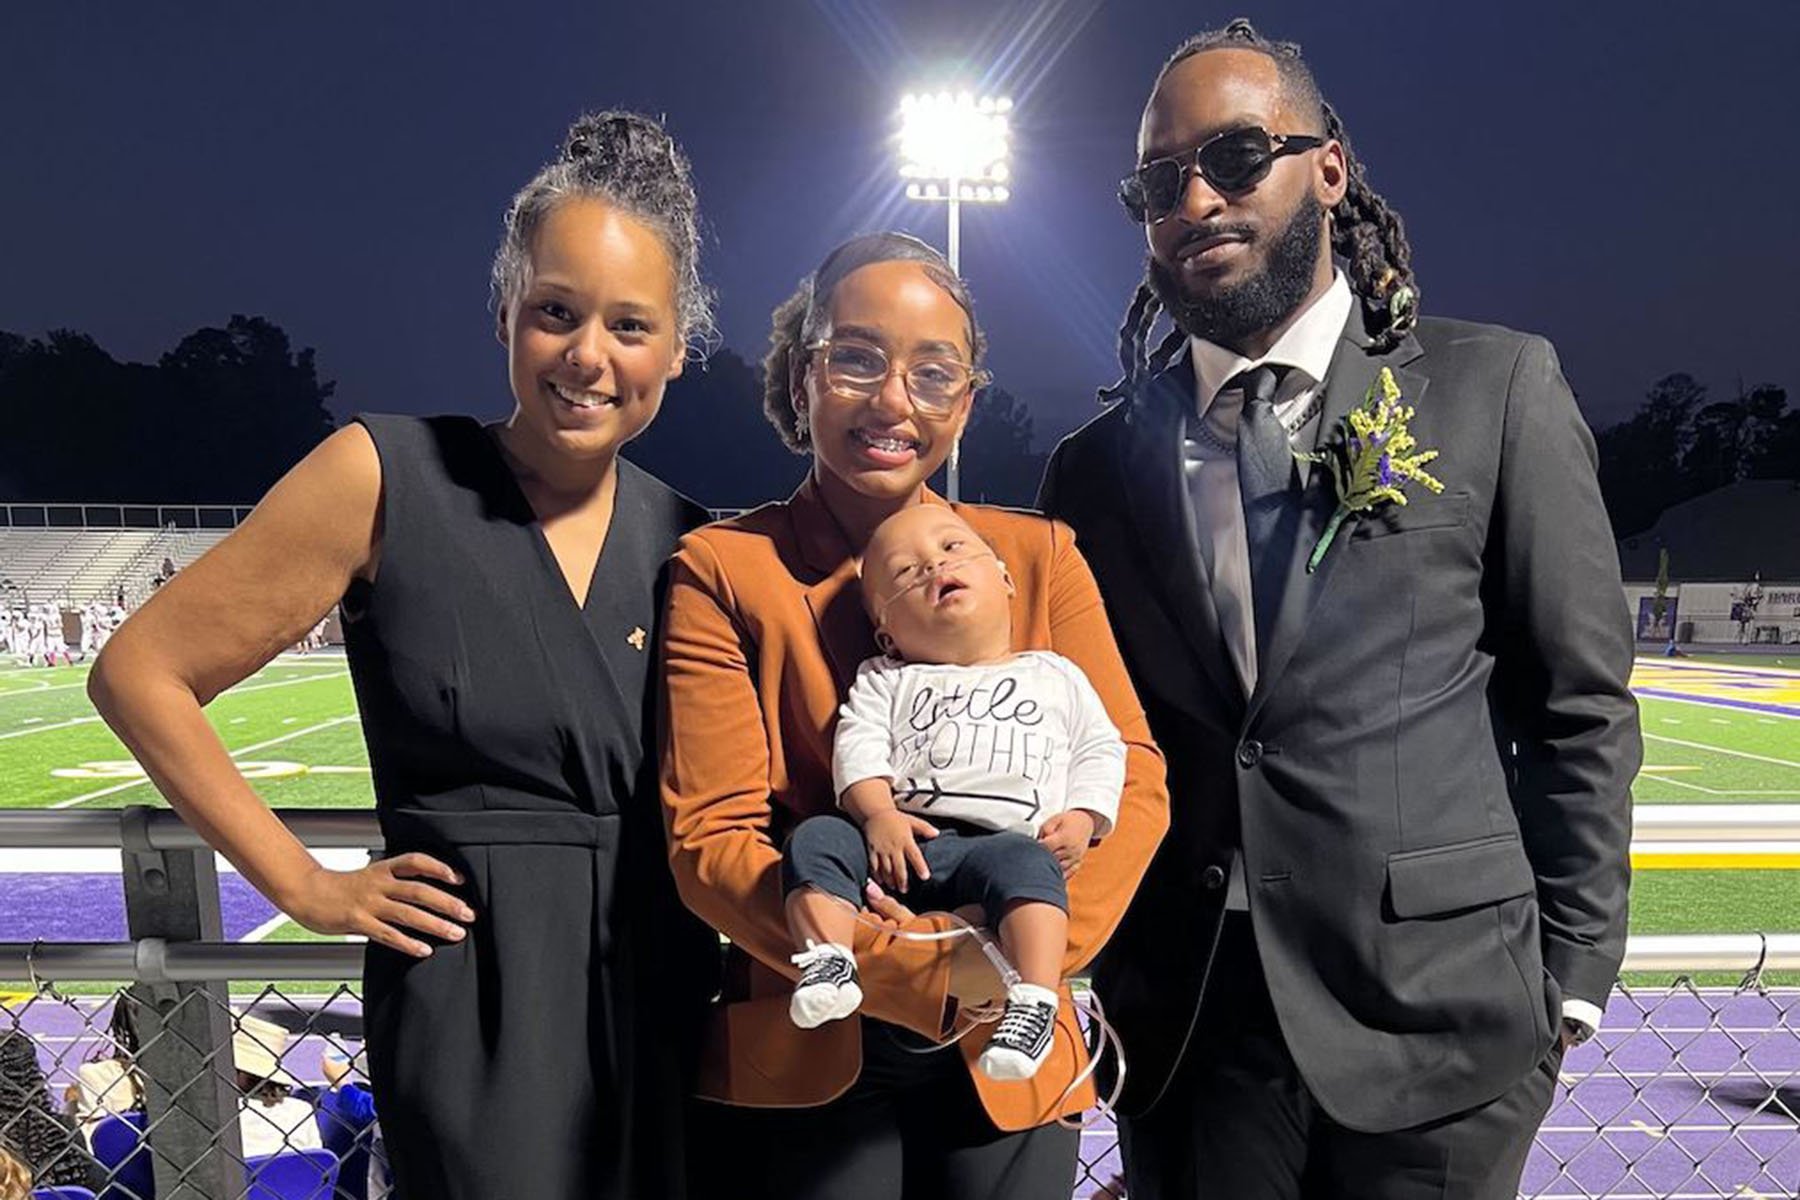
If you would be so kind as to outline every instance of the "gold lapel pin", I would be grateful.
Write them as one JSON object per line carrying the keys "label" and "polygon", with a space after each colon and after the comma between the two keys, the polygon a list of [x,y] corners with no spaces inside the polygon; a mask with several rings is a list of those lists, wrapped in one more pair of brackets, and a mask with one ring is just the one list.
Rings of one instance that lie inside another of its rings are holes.
{"label": "gold lapel pin", "polygon": [[641,627],[635,627],[626,639],[633,649],[640,652],[644,650],[647,637],[646,631]]}

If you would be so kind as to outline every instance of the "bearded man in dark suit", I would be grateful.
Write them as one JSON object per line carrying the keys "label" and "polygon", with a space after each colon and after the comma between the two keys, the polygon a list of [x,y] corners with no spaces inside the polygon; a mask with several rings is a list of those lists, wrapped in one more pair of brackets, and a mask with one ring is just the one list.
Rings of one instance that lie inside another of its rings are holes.
{"label": "bearded man in dark suit", "polygon": [[[1512,1197],[1567,1046],[1594,1031],[1624,955],[1631,783],[1642,757],[1636,706],[1627,686],[1633,649],[1613,541],[1595,480],[1594,445],[1548,341],[1493,326],[1423,317],[1400,220],[1373,191],[1295,46],[1266,40],[1242,20],[1181,46],[1154,83],[1121,199],[1145,229],[1150,265],[1123,327],[1120,403],[1063,442],[1048,466],[1040,507],[1076,528],[1169,769],[1173,827],[1093,979],[1130,1062],[1121,1121],[1130,1198]],[[1152,353],[1145,346],[1159,310],[1176,328]]]}

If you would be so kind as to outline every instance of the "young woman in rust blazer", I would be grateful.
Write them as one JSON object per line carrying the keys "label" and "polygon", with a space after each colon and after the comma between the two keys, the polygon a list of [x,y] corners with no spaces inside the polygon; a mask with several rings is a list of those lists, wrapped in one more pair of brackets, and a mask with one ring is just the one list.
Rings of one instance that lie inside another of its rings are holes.
{"label": "young woman in rust blazer", "polygon": [[[664,646],[666,698],[661,784],[676,879],[685,903],[732,941],[725,994],[715,1010],[701,1070],[701,1096],[736,1107],[714,1110],[739,1197],[758,1185],[785,1198],[1030,1198],[1069,1194],[1079,1138],[1054,1122],[1093,1103],[1091,1085],[1072,1086],[1087,1061],[1065,988],[1054,1049],[1034,1080],[999,1084],[970,1069],[987,1036],[983,1025],[947,1048],[961,1008],[999,996],[999,979],[972,938],[906,939],[951,927],[943,914],[915,916],[894,901],[876,898],[879,922],[861,925],[854,947],[865,997],[860,1016],[801,1031],[789,1018],[793,950],[784,917],[779,868],[786,834],[804,816],[833,811],[832,737],[839,705],[860,661],[878,651],[858,593],[857,558],[876,524],[904,504],[944,503],[924,486],[967,424],[983,342],[965,289],[934,249],[901,234],[873,234],[841,245],[775,314],[764,407],[784,440],[813,466],[793,498],[686,535],[674,560]],[[1051,649],[1075,661],[1091,680],[1128,745],[1127,779],[1116,829],[1089,854],[1070,883],[1070,941],[1064,973],[1083,970],[1117,925],[1168,823],[1164,767],[1116,647],[1094,580],[1067,527],[1035,516],[974,505],[957,509],[1007,564],[1018,588],[1012,607],[1015,649]],[[919,383],[941,394],[946,371],[965,382],[949,406],[918,405]],[[879,385],[855,386],[871,365],[888,370]]]}

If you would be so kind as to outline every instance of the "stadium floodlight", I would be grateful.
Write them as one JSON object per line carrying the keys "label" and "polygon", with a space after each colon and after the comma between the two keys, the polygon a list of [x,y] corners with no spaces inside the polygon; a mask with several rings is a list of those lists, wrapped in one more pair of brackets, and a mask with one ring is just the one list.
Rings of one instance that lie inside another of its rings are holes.
{"label": "stadium floodlight", "polygon": [[[953,272],[960,273],[960,208],[964,203],[987,204],[1005,203],[1011,196],[1009,158],[1011,99],[942,90],[905,94],[901,100],[900,177],[907,181],[906,196],[913,200],[948,204],[947,258]],[[960,499],[960,444],[952,447],[947,476],[947,495],[952,502]]]}

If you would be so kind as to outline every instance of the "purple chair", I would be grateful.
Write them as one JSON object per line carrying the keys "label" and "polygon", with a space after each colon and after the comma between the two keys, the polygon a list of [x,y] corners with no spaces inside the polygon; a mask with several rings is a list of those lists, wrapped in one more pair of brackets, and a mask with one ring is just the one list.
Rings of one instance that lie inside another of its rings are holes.
{"label": "purple chair", "polygon": [[146,1119],[144,1112],[134,1111],[104,1118],[93,1131],[92,1144],[94,1156],[110,1174],[110,1181],[100,1193],[97,1200],[154,1200],[155,1194],[153,1162],[150,1150],[142,1145]]}
{"label": "purple chair", "polygon": [[246,1200],[331,1200],[338,1173],[338,1160],[330,1152],[323,1150],[297,1150],[266,1156],[249,1157],[245,1165],[249,1188],[245,1195]]}

